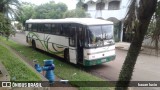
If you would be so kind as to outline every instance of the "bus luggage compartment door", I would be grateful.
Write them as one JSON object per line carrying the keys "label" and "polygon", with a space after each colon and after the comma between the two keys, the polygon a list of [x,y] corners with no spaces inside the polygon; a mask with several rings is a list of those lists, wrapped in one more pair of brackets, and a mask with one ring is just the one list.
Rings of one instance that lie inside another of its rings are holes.
{"label": "bus luggage compartment door", "polygon": [[76,64],[77,64],[77,53],[76,48],[69,48],[69,52],[70,62]]}

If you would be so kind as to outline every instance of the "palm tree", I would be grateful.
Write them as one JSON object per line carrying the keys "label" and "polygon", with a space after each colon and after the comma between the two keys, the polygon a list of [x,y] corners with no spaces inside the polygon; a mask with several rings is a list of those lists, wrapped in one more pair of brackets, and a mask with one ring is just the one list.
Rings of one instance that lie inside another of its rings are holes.
{"label": "palm tree", "polygon": [[8,15],[12,16],[17,15],[17,11],[16,13],[17,9],[19,9],[20,4],[18,0],[1,0],[0,3],[0,13],[6,14],[4,15],[8,17]]}
{"label": "palm tree", "polygon": [[[157,0],[131,0],[130,6],[126,17],[125,25],[124,25],[128,31],[134,31],[134,35],[129,49],[126,57],[121,70],[120,73],[118,82],[117,82],[115,90],[127,90],[128,85],[129,86],[132,75],[136,61],[140,51],[144,37],[146,33],[151,19],[155,11],[157,4]],[[124,86],[126,87],[121,87]]]}

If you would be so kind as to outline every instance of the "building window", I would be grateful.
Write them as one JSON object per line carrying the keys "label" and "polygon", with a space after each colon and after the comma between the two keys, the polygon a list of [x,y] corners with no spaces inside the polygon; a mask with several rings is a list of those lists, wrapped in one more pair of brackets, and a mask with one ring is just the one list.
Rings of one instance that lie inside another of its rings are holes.
{"label": "building window", "polygon": [[104,2],[100,2],[96,4],[96,10],[104,10],[105,6],[105,3]]}
{"label": "building window", "polygon": [[120,1],[111,1],[110,3],[109,1],[108,10],[116,10],[120,9]]}
{"label": "building window", "polygon": [[88,6],[89,5],[85,4],[83,5],[83,9],[87,11],[88,10]]}

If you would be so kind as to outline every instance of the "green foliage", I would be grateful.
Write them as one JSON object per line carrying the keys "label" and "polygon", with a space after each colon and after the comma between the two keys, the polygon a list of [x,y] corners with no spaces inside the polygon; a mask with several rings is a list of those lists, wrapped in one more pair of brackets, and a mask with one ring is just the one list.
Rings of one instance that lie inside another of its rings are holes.
{"label": "green foliage", "polygon": [[60,3],[56,4],[54,2],[50,2],[50,3],[43,4],[36,7],[35,8],[35,12],[33,16],[33,18],[38,19],[58,19],[63,17],[63,13],[68,9],[66,5],[64,3]]}
{"label": "green foliage", "polygon": [[76,18],[89,17],[91,16],[87,13],[84,12],[86,11],[82,10],[84,9],[78,8],[74,10],[69,10],[68,12],[68,6],[67,8],[66,4],[62,3],[57,3],[56,5],[56,3],[52,1],[52,2],[47,3],[37,6],[30,3],[22,3],[21,6],[21,10],[17,11],[19,12],[19,16],[15,18],[17,19],[16,20],[22,23],[24,27],[25,23],[25,21],[31,18],[36,19],[54,19],[67,18],[71,17]]}
{"label": "green foliage", "polygon": [[6,15],[8,17],[9,14],[12,18],[17,15],[17,10],[18,10],[20,5],[18,0],[1,0],[0,3],[0,13],[2,13]]}
{"label": "green foliage", "polygon": [[7,40],[9,38],[10,34],[14,33],[13,29],[11,25],[11,21],[10,20],[9,15],[12,17],[17,15],[17,9],[19,9],[19,1],[17,0],[1,0],[0,3],[0,33],[1,33],[7,37]]}
{"label": "green foliage", "polygon": [[[154,15],[153,15],[151,20],[147,31],[146,38],[150,38],[154,36],[153,34],[155,33],[155,34],[159,34],[158,31],[160,32],[160,0],[157,4],[157,7]],[[157,31],[155,30],[158,29]],[[156,36],[158,35],[154,35]]]}
{"label": "green foliage", "polygon": [[6,68],[9,73],[9,74],[11,78],[12,81],[12,78],[16,78],[16,81],[39,81],[40,79],[40,77],[36,75],[36,73],[30,69],[18,58],[8,49],[0,44],[0,60]]}
{"label": "green foliage", "polygon": [[158,50],[158,49],[160,46],[159,47],[160,37],[160,1],[157,2],[157,7],[154,15],[153,15],[148,28],[145,38],[148,39],[148,38],[152,39],[151,43],[153,44],[155,49]]}
{"label": "green foliage", "polygon": [[160,48],[159,43],[160,45],[160,1],[158,1],[156,10],[155,15],[155,20],[156,18],[155,22],[156,20],[156,25],[154,26],[156,26],[154,31],[153,32],[152,38],[152,42],[154,42],[156,51],[157,51],[157,55],[158,53],[158,49]]}
{"label": "green foliage", "polygon": [[65,12],[63,17],[66,18],[80,18],[89,17],[91,16],[87,13],[85,13],[85,11],[81,8],[76,8],[78,9],[70,10]]}
{"label": "green foliage", "polygon": [[76,8],[82,8],[83,4],[84,5],[83,1],[85,0],[79,0],[77,4],[76,3]]}
{"label": "green foliage", "polygon": [[12,32],[12,29],[11,24],[9,19],[5,17],[1,12],[0,14],[0,33],[4,35],[8,38]]}
{"label": "green foliage", "polygon": [[151,21],[148,27],[148,29],[146,34],[145,39],[150,38],[152,37],[150,36],[152,36],[154,31],[155,31],[156,24],[155,19],[155,17],[153,16]]}
{"label": "green foliage", "polygon": [[16,25],[15,23],[15,26],[18,30],[22,30],[22,24],[21,23],[17,23]]}
{"label": "green foliage", "polygon": [[18,21],[23,24],[23,27],[25,25],[25,21],[31,18],[32,18],[33,14],[35,11],[34,9],[35,5],[30,3],[23,2],[20,7],[22,8],[18,10],[18,16],[15,17],[17,21]]}
{"label": "green foliage", "polygon": [[19,9],[18,14],[18,16],[16,16],[16,20],[23,24],[23,26],[25,25],[25,21],[32,18],[35,19],[57,19],[62,18],[65,11],[67,11],[68,8],[67,7],[64,3],[60,3],[56,4],[52,1],[48,3],[47,3],[37,6],[33,4],[24,2],[21,4],[21,9]]}

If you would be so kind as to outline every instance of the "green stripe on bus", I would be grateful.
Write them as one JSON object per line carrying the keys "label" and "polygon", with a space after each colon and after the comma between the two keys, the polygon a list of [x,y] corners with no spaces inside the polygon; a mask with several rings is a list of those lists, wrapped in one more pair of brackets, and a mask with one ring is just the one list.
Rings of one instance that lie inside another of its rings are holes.
{"label": "green stripe on bus", "polygon": [[[37,39],[35,40],[37,40],[41,43],[45,50],[47,50],[47,47],[46,49],[45,44],[44,46],[42,42],[38,37],[38,35],[34,34],[36,33],[30,32],[26,35],[29,36],[31,36],[33,39],[34,35]],[[30,35],[33,34],[32,36]]]}
{"label": "green stripe on bus", "polygon": [[92,60],[86,60],[86,58],[83,62],[84,67],[85,66],[89,66],[101,64],[105,62],[108,62],[115,59],[116,56],[114,55],[112,56],[108,56],[110,57],[103,58]]}

